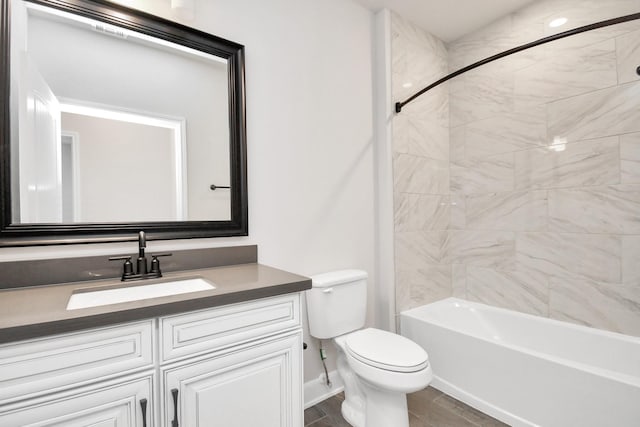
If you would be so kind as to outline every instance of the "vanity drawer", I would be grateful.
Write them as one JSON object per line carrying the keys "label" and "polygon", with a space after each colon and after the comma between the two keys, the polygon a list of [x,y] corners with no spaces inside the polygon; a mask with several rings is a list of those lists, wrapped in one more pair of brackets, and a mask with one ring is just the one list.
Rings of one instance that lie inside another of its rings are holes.
{"label": "vanity drawer", "polygon": [[249,302],[236,304],[179,315],[160,318],[160,356],[161,362],[172,361],[215,350],[222,350],[228,347],[239,344],[301,326],[300,313],[300,295],[296,293]]}
{"label": "vanity drawer", "polygon": [[153,366],[154,360],[153,354],[154,326],[153,319],[145,321],[48,337],[14,343],[0,345],[0,404],[48,393],[71,386],[76,386]]}

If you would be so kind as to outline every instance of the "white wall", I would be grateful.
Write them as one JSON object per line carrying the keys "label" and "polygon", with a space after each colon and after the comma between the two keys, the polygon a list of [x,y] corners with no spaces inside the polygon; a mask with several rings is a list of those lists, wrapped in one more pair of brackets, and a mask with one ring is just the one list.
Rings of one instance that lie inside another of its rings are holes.
{"label": "white wall", "polygon": [[[361,6],[346,0],[245,0],[241,1],[201,0],[196,2],[195,20],[186,24],[246,45],[249,217],[249,237],[179,241],[149,242],[150,250],[258,244],[260,263],[307,275],[343,268],[362,268],[370,273],[370,289],[375,289],[374,230],[374,188],[372,72],[372,13]],[[0,261],[26,259],[134,252],[135,243],[125,244],[1,249]],[[314,345],[305,352],[305,380],[315,379],[322,371]],[[171,18],[168,2],[145,0],[144,9]],[[314,344],[306,335],[305,341]]]}

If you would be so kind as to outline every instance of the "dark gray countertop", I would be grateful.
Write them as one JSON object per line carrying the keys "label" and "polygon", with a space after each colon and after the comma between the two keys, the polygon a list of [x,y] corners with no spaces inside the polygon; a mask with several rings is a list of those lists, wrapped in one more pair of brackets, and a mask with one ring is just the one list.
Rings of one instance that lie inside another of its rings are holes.
{"label": "dark gray countertop", "polygon": [[[0,343],[8,342],[136,320],[201,309],[305,290],[312,286],[309,278],[255,263],[251,263],[165,273],[163,279],[123,283],[116,279],[97,280],[14,289],[0,290]],[[67,302],[74,291],[122,285],[131,286],[154,283],[159,280],[201,277],[215,283],[216,289],[205,291],[74,310],[66,310]]]}

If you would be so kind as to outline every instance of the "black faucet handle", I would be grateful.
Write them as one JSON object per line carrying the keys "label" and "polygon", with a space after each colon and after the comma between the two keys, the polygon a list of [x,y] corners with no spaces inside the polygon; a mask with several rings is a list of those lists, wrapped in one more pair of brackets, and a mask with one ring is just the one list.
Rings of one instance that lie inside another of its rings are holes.
{"label": "black faucet handle", "polygon": [[157,277],[161,277],[162,275],[160,268],[160,262],[157,257],[161,257],[172,256],[172,253],[160,253],[158,254],[151,254],[152,259],[150,273],[157,275]]}
{"label": "black faucet handle", "polygon": [[109,257],[109,261],[124,260],[123,269],[122,279],[123,281],[128,277],[132,276],[134,274],[133,271],[133,265],[131,261],[132,256],[117,256],[113,257]]}
{"label": "black faucet handle", "polygon": [[156,254],[151,254],[151,256],[155,258],[157,257],[161,257],[172,256],[172,253],[160,253]]}

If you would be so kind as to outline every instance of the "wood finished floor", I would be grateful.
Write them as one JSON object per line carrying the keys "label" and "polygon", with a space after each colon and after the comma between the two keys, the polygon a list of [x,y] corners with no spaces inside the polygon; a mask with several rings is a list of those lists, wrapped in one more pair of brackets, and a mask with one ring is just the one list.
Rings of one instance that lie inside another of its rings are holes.
{"label": "wood finished floor", "polygon": [[[410,427],[503,427],[507,425],[431,387],[427,388],[421,391],[407,395],[407,399],[409,414]],[[351,427],[341,416],[340,407],[344,397],[341,393],[305,410],[304,417],[305,427]]]}

